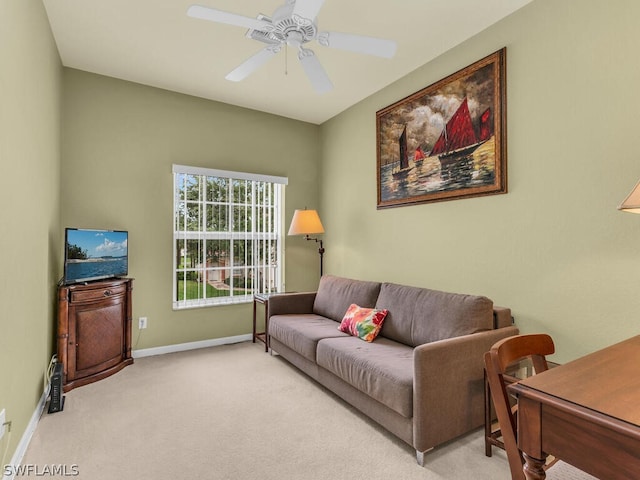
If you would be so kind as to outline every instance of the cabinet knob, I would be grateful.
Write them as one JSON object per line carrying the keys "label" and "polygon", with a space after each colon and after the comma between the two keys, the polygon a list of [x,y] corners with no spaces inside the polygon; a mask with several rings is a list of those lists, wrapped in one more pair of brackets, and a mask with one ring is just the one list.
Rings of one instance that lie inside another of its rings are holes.
{"label": "cabinet knob", "polygon": [[112,292],[109,290],[105,290],[103,294],[106,298],[106,296],[110,296]]}

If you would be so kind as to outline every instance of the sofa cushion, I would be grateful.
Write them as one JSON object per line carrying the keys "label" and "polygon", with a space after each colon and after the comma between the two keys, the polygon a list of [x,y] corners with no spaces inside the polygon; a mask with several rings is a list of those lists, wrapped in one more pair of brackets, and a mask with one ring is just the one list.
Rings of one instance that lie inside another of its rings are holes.
{"label": "sofa cushion", "polygon": [[313,313],[329,318],[337,322],[341,321],[350,305],[354,303],[360,306],[370,308],[374,307],[380,290],[380,283],[348,279],[329,275],[324,275],[321,279],[314,303],[313,309]]}
{"label": "sofa cushion", "polygon": [[493,302],[486,297],[452,293],[383,282],[375,308],[390,310],[379,335],[414,347],[423,344],[435,341],[474,333],[493,328]]}
{"label": "sofa cushion", "polygon": [[269,335],[275,338],[286,345],[293,350],[311,361],[316,362],[316,354],[317,344],[320,339],[328,337],[348,337],[348,335],[337,330],[336,323],[332,320],[313,314],[291,314],[287,315],[276,315],[269,318]]}
{"label": "sofa cushion", "polygon": [[362,339],[368,342],[372,342],[377,336],[383,324],[384,319],[389,311],[385,310],[379,310],[361,307],[353,303],[348,309],[343,318],[338,329],[343,332]]}
{"label": "sofa cushion", "polygon": [[385,338],[378,337],[376,341],[372,343],[363,342],[355,337],[328,338],[318,341],[317,360],[318,365],[334,374],[357,389],[373,398],[406,418],[411,418],[413,414],[413,349],[409,347]]}

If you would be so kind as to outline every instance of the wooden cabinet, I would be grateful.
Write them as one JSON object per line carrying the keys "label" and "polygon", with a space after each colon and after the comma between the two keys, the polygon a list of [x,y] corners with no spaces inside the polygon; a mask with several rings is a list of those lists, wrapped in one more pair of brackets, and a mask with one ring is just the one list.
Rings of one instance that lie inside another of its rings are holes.
{"label": "wooden cabinet", "polygon": [[61,286],[58,290],[58,318],[57,339],[58,361],[64,365],[64,392],[94,382],[114,374],[133,362],[131,351],[132,306],[131,302],[133,279],[115,279],[84,284]]}

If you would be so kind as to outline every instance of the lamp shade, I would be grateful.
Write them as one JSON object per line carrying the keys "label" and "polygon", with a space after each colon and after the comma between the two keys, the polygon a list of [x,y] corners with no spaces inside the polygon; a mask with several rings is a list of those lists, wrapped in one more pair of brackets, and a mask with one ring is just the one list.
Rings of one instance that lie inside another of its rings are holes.
{"label": "lamp shade", "polygon": [[288,235],[304,235],[324,233],[324,229],[316,210],[308,210],[295,210],[288,233]]}
{"label": "lamp shade", "polygon": [[617,209],[632,213],[640,213],[640,182],[638,182],[631,192]]}

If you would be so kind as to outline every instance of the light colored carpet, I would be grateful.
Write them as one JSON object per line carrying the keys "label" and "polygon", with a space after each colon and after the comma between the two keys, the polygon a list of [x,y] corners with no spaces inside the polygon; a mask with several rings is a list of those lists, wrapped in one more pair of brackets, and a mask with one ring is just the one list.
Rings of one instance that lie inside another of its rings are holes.
{"label": "light colored carpet", "polygon": [[230,480],[269,479],[313,480],[340,479],[394,480],[477,479],[510,480],[509,469],[504,452],[496,450],[490,459],[484,455],[483,431],[479,430],[428,453],[425,469],[417,465],[413,449],[390,434],[277,356],[264,353],[263,345],[251,342],[138,359],[115,376],[68,392],[63,412],[43,415],[23,460],[23,465],[67,465],[68,472],[76,464],[80,479],[99,480],[226,479]]}

